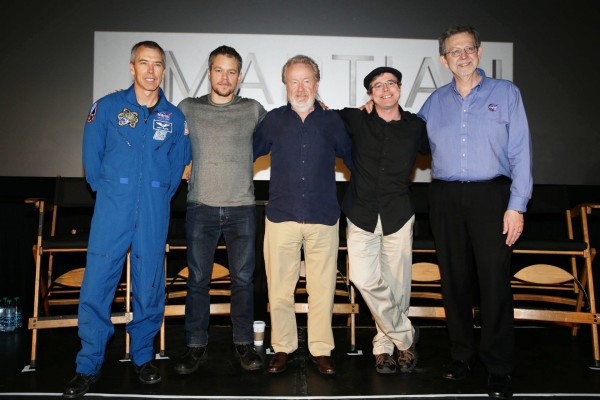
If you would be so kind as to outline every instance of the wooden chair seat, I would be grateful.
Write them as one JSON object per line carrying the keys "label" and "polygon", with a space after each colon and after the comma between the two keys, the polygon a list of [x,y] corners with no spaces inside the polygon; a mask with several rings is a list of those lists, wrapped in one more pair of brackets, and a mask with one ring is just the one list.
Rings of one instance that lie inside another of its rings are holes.
{"label": "wooden chair seat", "polygon": [[[516,243],[512,257],[515,273],[511,282],[515,304],[514,319],[545,322],[572,327],[572,334],[576,335],[580,324],[590,324],[592,336],[593,368],[600,368],[600,351],[598,333],[600,315],[596,311],[592,266],[597,251],[590,246],[589,231],[587,216],[600,208],[599,204],[587,203],[571,207],[566,185],[534,185],[533,195],[525,215],[525,226],[523,237]],[[445,319],[445,313],[441,302],[434,302],[442,299],[439,275],[436,271],[435,246],[428,223],[427,185],[413,185],[416,221],[414,227],[412,298],[409,315],[415,317]],[[576,234],[575,227],[581,228],[580,234]]]}

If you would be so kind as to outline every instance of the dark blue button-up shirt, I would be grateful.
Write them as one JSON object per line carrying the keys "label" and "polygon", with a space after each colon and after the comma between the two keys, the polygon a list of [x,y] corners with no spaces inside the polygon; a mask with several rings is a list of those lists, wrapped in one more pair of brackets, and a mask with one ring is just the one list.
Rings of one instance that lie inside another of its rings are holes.
{"label": "dark blue button-up shirt", "polygon": [[337,197],[335,171],[336,157],[342,157],[347,167],[351,169],[351,140],[340,116],[335,112],[322,109],[316,101],[315,108],[303,121],[295,111],[288,105],[270,111],[258,127],[254,134],[254,159],[271,152],[271,175],[269,189],[269,200],[266,210],[267,218],[273,222],[291,221],[334,225],[339,219],[340,209]]}

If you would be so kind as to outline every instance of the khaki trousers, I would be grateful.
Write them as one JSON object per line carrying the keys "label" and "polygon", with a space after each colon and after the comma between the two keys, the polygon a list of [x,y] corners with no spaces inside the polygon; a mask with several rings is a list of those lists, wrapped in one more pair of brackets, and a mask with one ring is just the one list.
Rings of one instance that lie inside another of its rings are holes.
{"label": "khaki trousers", "polygon": [[339,222],[332,226],[317,224],[306,224],[295,222],[273,223],[266,218],[265,231],[264,250],[272,331],[271,336],[271,343],[275,352],[291,353],[298,348],[298,336],[295,311],[294,291],[300,275],[301,249],[304,248],[304,257],[306,268],[306,287],[308,295],[308,311],[307,326],[309,351],[314,356],[329,356],[334,346],[332,327],[332,315],[337,272],[337,259],[339,243]]}
{"label": "khaki trousers", "polygon": [[393,353],[395,346],[400,350],[405,350],[409,348],[413,341],[414,330],[408,316],[411,291],[412,261],[412,244],[414,215],[401,229],[392,234],[383,236],[380,217],[373,233],[363,230],[355,225],[348,219],[348,235],[349,275],[352,282],[357,287],[375,320],[377,332],[373,340],[373,354]]}

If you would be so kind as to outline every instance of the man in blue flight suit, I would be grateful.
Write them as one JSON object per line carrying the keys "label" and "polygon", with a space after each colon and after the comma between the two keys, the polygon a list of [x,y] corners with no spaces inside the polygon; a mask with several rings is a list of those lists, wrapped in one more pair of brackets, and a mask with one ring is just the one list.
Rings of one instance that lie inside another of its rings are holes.
{"label": "man in blue flight suit", "polygon": [[134,367],[141,383],[152,384],[161,380],[158,368],[152,364],[154,338],[161,326],[164,310],[164,253],[169,220],[170,200],[181,181],[184,168],[190,161],[190,147],[184,115],[166,99],[160,87],[165,71],[165,52],[156,42],[145,41],[134,45],[131,52],[130,69],[134,82],[129,89],[107,95],[92,106],[85,125],[83,143],[83,163],[88,183],[96,193],[96,201],[89,242],[86,267],[80,297],[78,322],[82,348],[77,356],[76,376],[67,384],[63,397],[71,399],[83,396],[99,377],[107,342],[114,332],[110,317],[111,304],[121,275],[127,251],[131,249],[131,263],[133,319],[126,327],[131,337],[131,354]]}

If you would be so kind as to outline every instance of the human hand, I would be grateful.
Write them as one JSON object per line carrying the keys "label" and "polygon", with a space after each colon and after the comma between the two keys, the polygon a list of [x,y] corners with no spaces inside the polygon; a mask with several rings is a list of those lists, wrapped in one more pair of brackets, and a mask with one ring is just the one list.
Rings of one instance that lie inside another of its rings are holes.
{"label": "human hand", "polygon": [[319,105],[325,110],[329,110],[329,108],[325,103],[320,100],[318,100]]}
{"label": "human hand", "polygon": [[522,233],[524,226],[524,219],[523,215],[517,211],[513,210],[507,210],[504,215],[503,220],[503,232],[506,236],[506,244],[509,246],[513,246],[520,237]]}
{"label": "human hand", "polygon": [[361,110],[366,110],[369,114],[373,111],[374,105],[373,101],[371,100],[368,101],[368,102],[363,105],[359,107],[357,107]]}
{"label": "human hand", "polygon": [[189,184],[191,177],[191,169],[193,161],[192,161],[185,167],[182,178],[185,179],[188,184]]}

